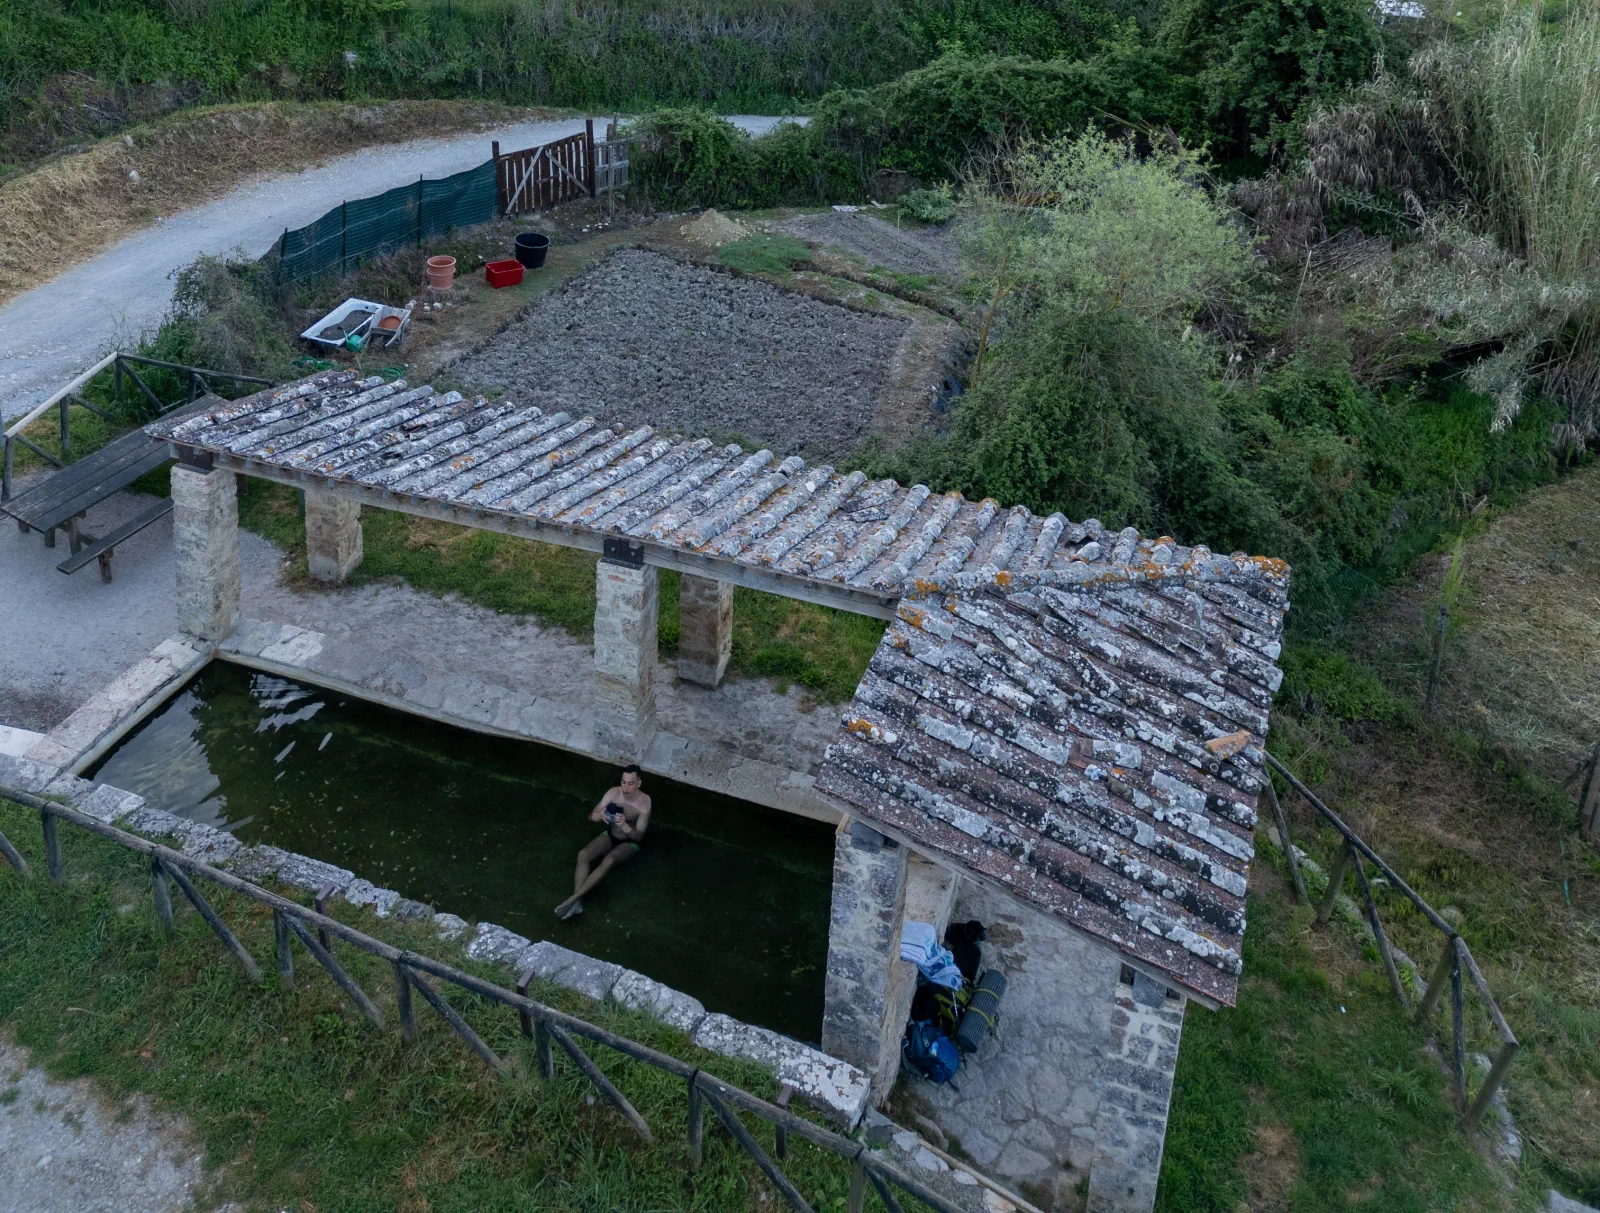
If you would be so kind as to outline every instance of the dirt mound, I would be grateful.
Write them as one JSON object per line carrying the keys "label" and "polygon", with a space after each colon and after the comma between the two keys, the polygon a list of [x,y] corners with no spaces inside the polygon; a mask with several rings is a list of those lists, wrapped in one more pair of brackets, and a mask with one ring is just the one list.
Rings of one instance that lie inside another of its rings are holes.
{"label": "dirt mound", "polygon": [[680,230],[683,237],[690,242],[705,248],[715,248],[738,241],[750,233],[743,225],[714,209],[709,209],[695,219],[684,224]]}
{"label": "dirt mound", "polygon": [[624,249],[535,304],[524,318],[451,370],[465,384],[481,390],[503,388],[512,401],[578,417],[593,414],[615,429],[649,424],[661,432],[733,440],[811,459],[836,459],[850,452],[870,431],[908,321],[892,316],[860,313],[818,299],[640,249]]}

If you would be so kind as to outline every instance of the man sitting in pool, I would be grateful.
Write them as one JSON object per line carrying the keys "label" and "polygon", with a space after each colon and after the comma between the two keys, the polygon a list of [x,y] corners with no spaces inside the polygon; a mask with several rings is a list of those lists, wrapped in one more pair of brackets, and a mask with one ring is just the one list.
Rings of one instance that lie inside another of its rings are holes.
{"label": "man sitting in pool", "polygon": [[651,798],[642,792],[640,767],[636,764],[629,764],[623,768],[619,785],[606,792],[589,816],[589,820],[606,825],[606,831],[582,849],[577,856],[573,895],[555,908],[556,915],[565,920],[583,911],[581,898],[591,890],[618,864],[638,853],[650,820]]}

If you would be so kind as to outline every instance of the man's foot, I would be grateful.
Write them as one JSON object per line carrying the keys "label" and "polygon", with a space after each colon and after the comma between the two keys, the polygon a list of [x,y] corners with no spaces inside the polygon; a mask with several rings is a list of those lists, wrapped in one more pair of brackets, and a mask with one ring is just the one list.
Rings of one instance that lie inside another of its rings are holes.
{"label": "man's foot", "polygon": [[574,897],[561,902],[555,909],[555,914],[560,919],[566,919],[582,912],[582,903],[578,898]]}

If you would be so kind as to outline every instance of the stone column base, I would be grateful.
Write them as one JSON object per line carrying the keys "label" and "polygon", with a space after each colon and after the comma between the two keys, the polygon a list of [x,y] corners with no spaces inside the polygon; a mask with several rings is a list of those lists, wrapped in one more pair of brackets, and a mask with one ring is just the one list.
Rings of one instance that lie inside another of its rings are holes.
{"label": "stone column base", "polygon": [[595,750],[598,757],[626,762],[639,762],[655,735],[654,683],[657,661],[658,575],[654,566],[635,568],[602,559],[597,566],[597,598],[594,631],[596,683],[595,722]]}
{"label": "stone column base", "polygon": [[326,491],[307,488],[304,493],[308,565],[309,576],[314,580],[327,583],[342,583],[363,557],[363,544],[359,502],[336,496]]}
{"label": "stone column base", "polygon": [[235,630],[241,616],[241,583],[236,474],[224,469],[203,470],[179,463],[171,469],[171,493],[173,504],[178,625],[184,633],[212,643],[222,641]]}
{"label": "stone column base", "polygon": [[719,685],[731,656],[733,607],[733,587],[731,583],[685,574],[680,579],[679,614],[678,674],[681,679],[713,688]]}

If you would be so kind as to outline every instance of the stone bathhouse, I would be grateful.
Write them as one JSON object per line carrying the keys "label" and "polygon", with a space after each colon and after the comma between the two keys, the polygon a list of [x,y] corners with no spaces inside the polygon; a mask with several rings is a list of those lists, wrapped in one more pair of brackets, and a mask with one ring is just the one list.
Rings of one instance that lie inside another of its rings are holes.
{"label": "stone bathhouse", "polygon": [[1288,569],[1278,561],[1228,554],[949,494],[639,429],[619,434],[585,419],[332,371],[150,428],[181,460],[173,476],[181,625],[190,636],[219,645],[241,626],[234,478],[255,475],[304,489],[311,574],[340,581],[362,557],[359,505],[394,509],[598,552],[594,717],[586,748],[600,758],[654,762],[657,569],[681,570],[679,676],[716,686],[728,661],[735,584],[884,618],[889,625],[814,781],[788,789],[797,810],[838,820],[822,1049],[862,1070],[880,1102],[895,1086],[916,971],[897,957],[901,923],[980,919],[989,928],[983,961],[1009,977],[999,1025],[950,1087],[906,1079],[908,1095],[985,1170],[1069,1206],[1086,1186],[1090,1210],[1149,1210],[1154,1200],[1174,1071],[1188,1004],[1227,1009],[1237,997],[1252,835],[1288,590]]}

